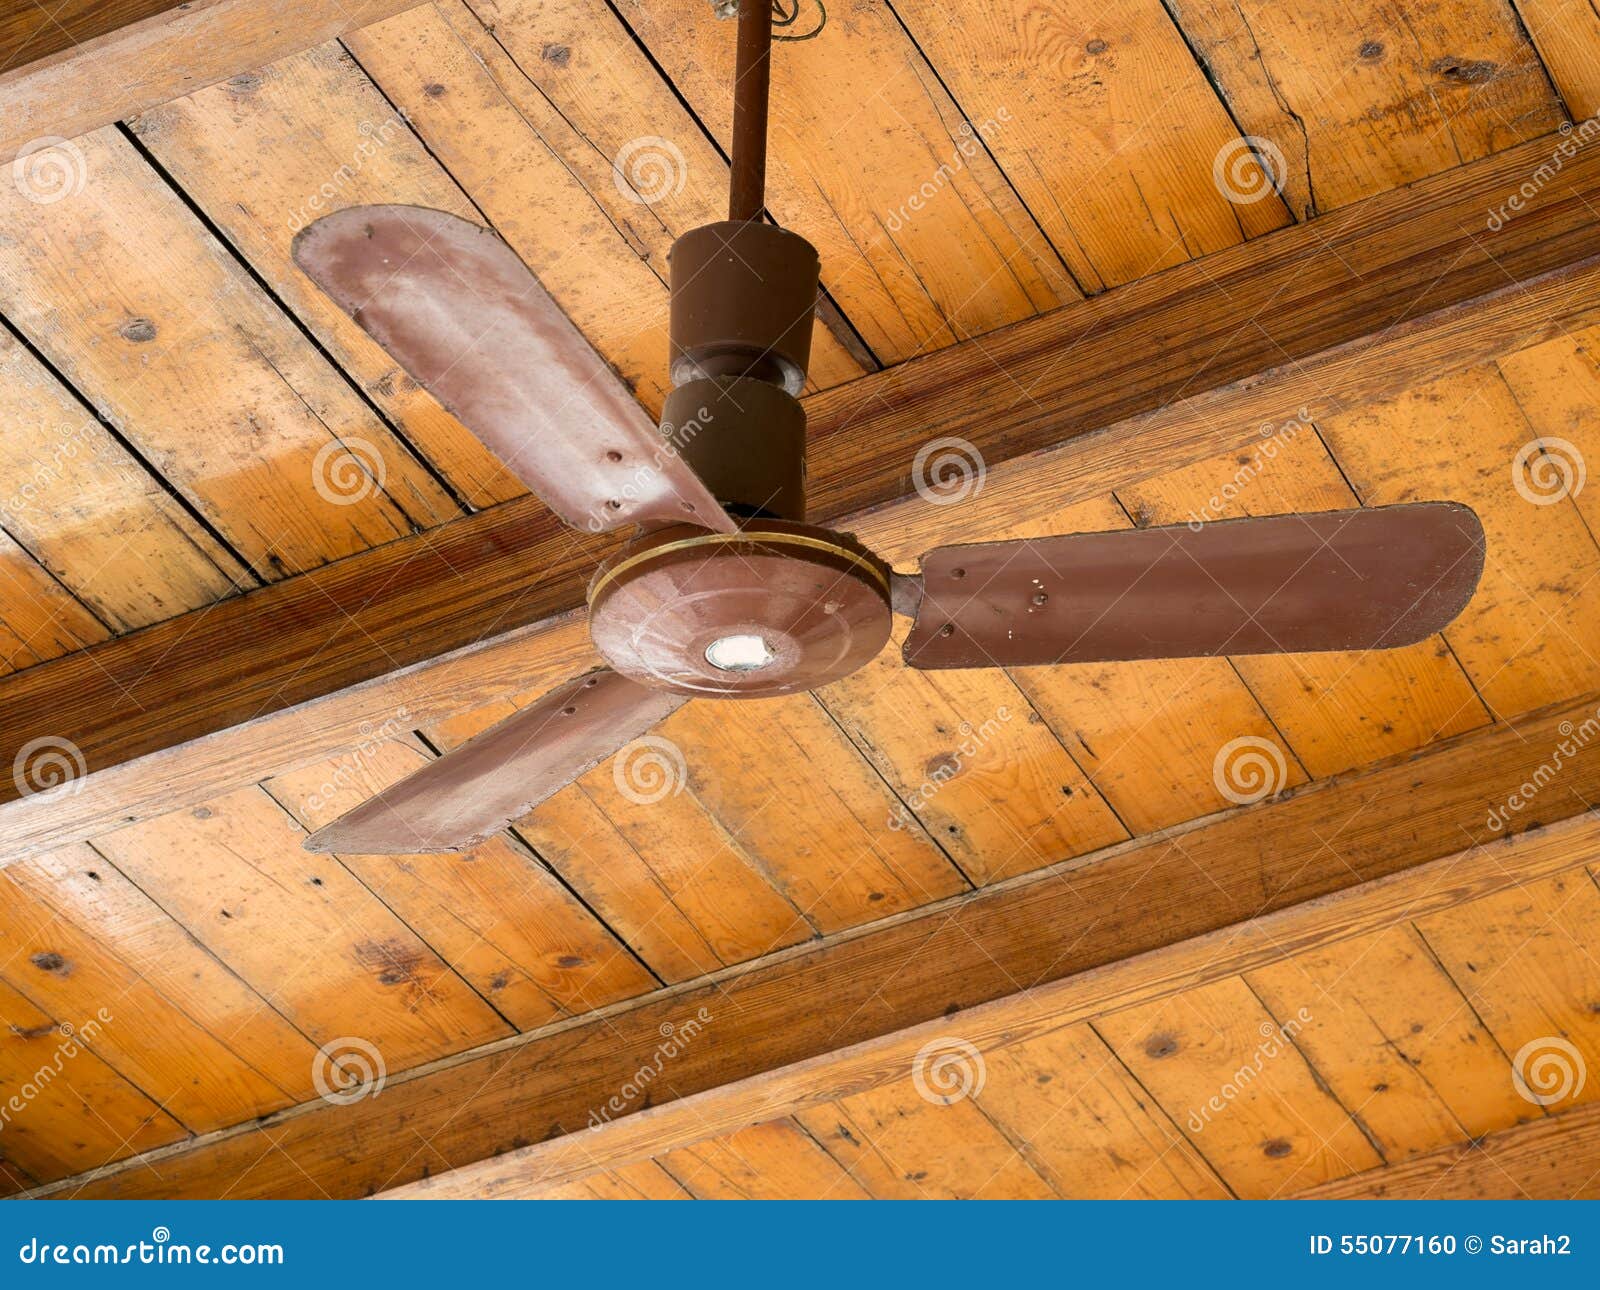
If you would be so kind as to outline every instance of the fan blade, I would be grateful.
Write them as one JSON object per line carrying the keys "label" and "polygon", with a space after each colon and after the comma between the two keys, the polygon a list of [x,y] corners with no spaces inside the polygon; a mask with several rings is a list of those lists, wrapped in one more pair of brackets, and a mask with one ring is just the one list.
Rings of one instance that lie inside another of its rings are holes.
{"label": "fan blade", "polygon": [[493,835],[670,715],[686,701],[686,697],[644,687],[608,669],[600,669],[565,684],[396,783],[306,838],[302,846],[312,852],[359,854],[414,854],[461,850]]}
{"label": "fan blade", "polygon": [[1250,518],[1210,523],[936,548],[922,559],[923,595],[903,653],[910,666],[926,669],[1027,665],[1239,654],[1382,649],[1412,644],[1445,627],[1466,605],[1477,585],[1484,561],[1484,531],[1471,509],[1454,503],[1428,503],[1338,512]]}
{"label": "fan blade", "polygon": [[515,253],[495,233],[438,210],[400,205],[351,207],[316,220],[295,237],[292,255],[302,270],[570,526],[595,532],[641,522],[686,522],[729,533],[736,527],[689,465],[661,435],[621,381],[572,324]]}

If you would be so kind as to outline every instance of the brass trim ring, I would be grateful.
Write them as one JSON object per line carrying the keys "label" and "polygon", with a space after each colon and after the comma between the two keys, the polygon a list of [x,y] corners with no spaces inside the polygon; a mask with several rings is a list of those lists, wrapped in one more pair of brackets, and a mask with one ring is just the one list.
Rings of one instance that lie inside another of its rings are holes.
{"label": "brass trim ring", "polygon": [[591,607],[600,594],[615,578],[632,567],[661,555],[680,550],[701,546],[746,543],[753,545],[786,545],[803,547],[833,554],[870,573],[886,595],[890,594],[889,578],[879,565],[852,550],[809,535],[777,531],[755,532],[742,530],[734,533],[711,532],[662,544],[637,553],[604,570],[589,589],[587,604]]}

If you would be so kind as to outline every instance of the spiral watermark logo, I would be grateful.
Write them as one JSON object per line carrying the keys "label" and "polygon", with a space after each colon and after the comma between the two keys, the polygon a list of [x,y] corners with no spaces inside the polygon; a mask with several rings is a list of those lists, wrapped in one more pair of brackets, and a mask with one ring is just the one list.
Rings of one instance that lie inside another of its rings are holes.
{"label": "spiral watermark logo", "polygon": [[1258,736],[1244,736],[1230,741],[1219,750],[1214,760],[1213,773],[1215,786],[1225,799],[1239,805],[1249,805],[1263,800],[1281,791],[1287,782],[1287,767],[1284,755],[1274,742]]}
{"label": "spiral watermark logo", "polygon": [[913,461],[913,481],[916,493],[925,501],[935,505],[947,505],[962,502],[981,493],[985,480],[986,464],[978,448],[966,440],[954,437],[943,437],[932,440],[919,449]]}
{"label": "spiral watermark logo", "polygon": [[979,1049],[967,1040],[954,1037],[939,1037],[924,1045],[915,1056],[912,1068],[912,1081],[919,1095],[928,1102],[939,1105],[949,1105],[980,1094],[986,1081],[986,1065]]}
{"label": "spiral watermark logo", "polygon": [[617,191],[626,199],[637,204],[648,205],[676,196],[684,188],[687,177],[687,164],[682,152],[671,140],[655,135],[635,137],[626,142],[613,159],[612,178]]}
{"label": "spiral watermark logo", "polygon": [[343,1105],[379,1095],[386,1081],[386,1065],[377,1047],[365,1039],[347,1036],[335,1039],[322,1046],[313,1059],[312,1070],[313,1083],[319,1097],[332,1104]]}
{"label": "spiral watermark logo", "polygon": [[170,1229],[163,1225],[158,1225],[152,1229],[151,1237],[154,1242],[159,1244],[163,1244],[169,1241],[171,1236]]}
{"label": "spiral watermark logo", "polygon": [[87,770],[86,760],[80,749],[70,740],[55,736],[44,736],[27,741],[14,756],[12,775],[17,792],[24,797],[51,798],[76,794],[81,791]]}
{"label": "spiral watermark logo", "polygon": [[1253,204],[1279,193],[1287,164],[1281,149],[1271,140],[1261,136],[1247,135],[1231,139],[1214,155],[1213,178],[1217,191],[1231,203],[1241,205]]}
{"label": "spiral watermark logo", "polygon": [[1541,437],[1528,442],[1517,452],[1512,465],[1512,480],[1517,492],[1527,502],[1542,506],[1556,503],[1580,493],[1586,481],[1585,461],[1578,447],[1566,439],[1554,437]]}
{"label": "spiral watermark logo", "polygon": [[87,162],[81,149],[70,140],[56,136],[45,136],[26,143],[19,151],[12,164],[12,178],[17,191],[32,203],[46,205],[74,196],[83,191],[87,180]]}
{"label": "spiral watermark logo", "polygon": [[614,781],[619,792],[628,800],[638,805],[651,805],[682,792],[687,780],[687,766],[681,750],[671,740],[658,736],[644,736],[624,746],[616,755],[613,762]]}
{"label": "spiral watermark logo", "polygon": [[1549,1106],[1579,1095],[1586,1081],[1586,1065],[1580,1051],[1565,1039],[1555,1036],[1544,1036],[1530,1041],[1522,1046],[1514,1056],[1512,1064],[1513,1084],[1518,1094],[1531,1104]]}
{"label": "spiral watermark logo", "polygon": [[386,481],[386,463],[379,447],[370,441],[359,437],[330,441],[317,452],[312,465],[313,484],[320,497],[334,505],[349,505],[358,503],[382,489]]}

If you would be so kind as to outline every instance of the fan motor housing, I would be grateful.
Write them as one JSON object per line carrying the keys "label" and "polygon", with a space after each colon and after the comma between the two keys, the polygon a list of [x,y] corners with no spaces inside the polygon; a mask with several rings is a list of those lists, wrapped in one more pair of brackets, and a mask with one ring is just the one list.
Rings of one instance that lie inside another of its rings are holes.
{"label": "fan motor housing", "polygon": [[[848,535],[798,523],[756,520],[734,534],[713,533],[688,525],[658,529],[634,541],[600,569],[589,589],[589,628],[596,648],[613,669],[647,686],[703,697],[758,697],[788,694],[819,687],[859,669],[879,653],[890,638],[889,567]],[[730,654],[729,644],[754,652],[756,662],[724,668],[712,660]]]}

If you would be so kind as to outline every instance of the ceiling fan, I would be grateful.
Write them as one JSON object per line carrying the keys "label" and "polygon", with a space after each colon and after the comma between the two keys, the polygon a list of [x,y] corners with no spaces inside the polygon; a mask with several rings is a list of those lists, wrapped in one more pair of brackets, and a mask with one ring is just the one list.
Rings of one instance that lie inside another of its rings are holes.
{"label": "ceiling fan", "polygon": [[311,224],[295,238],[294,257],[303,270],[569,525],[596,532],[637,524],[640,532],[596,572],[588,591],[588,629],[606,666],[570,681],[312,834],[304,845],[315,852],[426,853],[463,849],[489,837],[696,697],[739,700],[819,688],[864,666],[888,643],[894,613],[912,618],[903,660],[916,669],[999,667],[1234,654],[1392,648],[1421,641],[1453,620],[1474,593],[1483,565],[1484,531],[1470,508],[1441,502],[942,547],[924,553],[919,574],[899,574],[849,534],[806,524],[803,388],[819,279],[818,254],[803,238],[762,221],[772,13],[766,0],[740,3],[729,219],[686,232],[670,253],[672,390],[658,428],[510,248],[492,232],[436,210],[404,206],[350,207]]}

